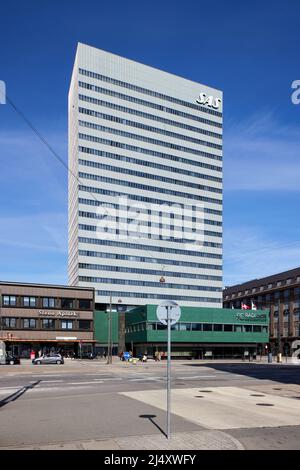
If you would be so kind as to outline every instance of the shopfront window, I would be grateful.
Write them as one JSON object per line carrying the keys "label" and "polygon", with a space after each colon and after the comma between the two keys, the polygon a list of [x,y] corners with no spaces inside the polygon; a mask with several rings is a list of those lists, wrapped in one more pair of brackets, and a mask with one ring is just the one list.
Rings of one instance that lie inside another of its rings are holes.
{"label": "shopfront window", "polygon": [[224,332],[232,332],[233,330],[233,325],[229,324],[225,324],[224,327]]}
{"label": "shopfront window", "polygon": [[182,331],[190,331],[191,325],[190,323],[179,323],[179,330]]}
{"label": "shopfront window", "polygon": [[212,331],[212,324],[203,324],[203,331]]}
{"label": "shopfront window", "polygon": [[250,333],[249,332],[251,333],[252,331],[252,325],[244,325],[244,332]]}
{"label": "shopfront window", "polygon": [[200,323],[192,323],[192,330],[195,331],[202,331],[202,324]]}
{"label": "shopfront window", "polygon": [[262,327],[259,325],[254,325],[253,328],[253,332],[256,333],[260,333],[262,331]]}
{"label": "shopfront window", "polygon": [[23,321],[23,328],[36,328],[36,319],[28,318],[24,318]]}
{"label": "shopfront window", "polygon": [[61,320],[61,328],[65,330],[72,330],[73,328],[73,321],[71,320]]}
{"label": "shopfront window", "polygon": [[223,331],[223,325],[221,324],[214,324],[214,331]]}

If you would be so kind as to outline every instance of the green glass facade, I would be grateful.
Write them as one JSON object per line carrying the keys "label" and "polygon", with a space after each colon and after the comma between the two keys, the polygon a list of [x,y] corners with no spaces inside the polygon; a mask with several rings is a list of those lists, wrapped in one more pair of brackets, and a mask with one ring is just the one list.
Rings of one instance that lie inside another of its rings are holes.
{"label": "green glass facade", "polygon": [[[95,310],[94,315],[94,338],[96,341],[96,350],[99,349],[99,353],[107,349],[108,338],[109,324],[109,313],[105,311]],[[119,339],[118,336],[119,329],[118,324],[119,314],[113,310],[111,314],[112,324],[112,341],[115,350],[117,348]]]}
{"label": "green glass facade", "polygon": [[[172,356],[177,357],[193,357],[197,358],[210,357],[243,357],[257,354],[264,350],[264,346],[269,343],[269,313],[265,310],[251,310],[229,309],[209,308],[181,307],[181,317],[179,322],[172,327]],[[113,343],[117,346],[120,339],[124,336],[127,350],[132,350],[135,355],[147,353],[150,357],[157,351],[166,351],[167,333],[166,327],[159,323],[156,316],[156,305],[147,305],[125,312],[125,332],[119,332],[118,312],[112,312],[112,329]],[[95,311],[95,339],[99,347],[107,346],[108,330],[108,316],[107,312]]]}
{"label": "green glass facade", "polygon": [[[181,307],[181,317],[179,322],[172,327],[172,355],[179,357],[241,357],[259,353],[269,341],[269,312],[232,309]],[[156,305],[147,305],[132,310],[126,314],[125,336],[127,348],[138,354],[146,353],[152,356],[156,350],[166,351],[167,329],[158,322],[156,315]]]}

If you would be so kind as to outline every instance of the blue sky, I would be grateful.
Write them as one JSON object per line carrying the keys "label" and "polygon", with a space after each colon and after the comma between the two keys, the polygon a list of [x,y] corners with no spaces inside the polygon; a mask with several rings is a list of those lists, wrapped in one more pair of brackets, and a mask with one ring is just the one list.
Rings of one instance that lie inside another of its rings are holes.
{"label": "blue sky", "polygon": [[[244,2],[237,0],[196,1],[188,0],[180,2],[166,0],[145,2],[135,0],[103,2],[91,0],[19,1],[2,2],[0,14],[0,79],[6,82],[7,94],[41,132],[58,153],[67,161],[67,95],[77,41],[83,42],[196,81],[222,89],[224,93],[224,284],[228,285],[300,266],[300,221],[299,217],[300,187],[300,107],[291,103],[291,83],[300,78],[300,4],[298,0],[272,0]],[[67,283],[67,173],[10,106],[0,104],[0,279],[33,282]]]}

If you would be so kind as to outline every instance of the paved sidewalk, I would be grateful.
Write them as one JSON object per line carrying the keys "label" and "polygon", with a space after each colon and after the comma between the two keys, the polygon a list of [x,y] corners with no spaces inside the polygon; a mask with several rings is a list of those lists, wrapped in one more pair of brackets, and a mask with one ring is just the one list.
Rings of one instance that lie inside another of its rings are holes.
{"label": "paved sidewalk", "polygon": [[224,432],[212,430],[203,430],[194,432],[181,432],[172,434],[171,439],[167,440],[165,436],[161,434],[144,435],[124,437],[101,440],[77,441],[61,443],[55,443],[44,445],[18,446],[0,447],[0,450],[18,449],[19,450],[244,450],[243,446],[238,440]]}

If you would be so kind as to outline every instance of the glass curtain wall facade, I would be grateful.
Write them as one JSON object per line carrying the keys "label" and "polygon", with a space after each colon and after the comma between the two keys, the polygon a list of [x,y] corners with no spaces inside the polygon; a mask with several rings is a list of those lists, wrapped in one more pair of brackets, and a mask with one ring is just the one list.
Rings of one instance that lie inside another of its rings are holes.
{"label": "glass curtain wall facade", "polygon": [[69,94],[69,284],[95,288],[95,302],[106,306],[112,297],[114,304],[119,300],[130,306],[170,299],[192,306],[222,307],[222,92],[214,89],[83,44],[78,44]]}

